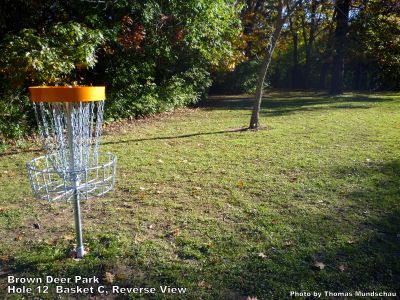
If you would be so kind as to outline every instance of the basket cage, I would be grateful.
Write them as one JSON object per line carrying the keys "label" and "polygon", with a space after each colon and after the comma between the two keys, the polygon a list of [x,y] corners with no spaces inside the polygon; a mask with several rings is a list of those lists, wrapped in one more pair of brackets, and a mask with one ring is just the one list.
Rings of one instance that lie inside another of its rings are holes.
{"label": "basket cage", "polygon": [[103,120],[104,100],[100,101],[74,102],[33,102],[33,106],[41,140],[46,154],[27,163],[27,167],[29,178],[33,192],[36,198],[50,201],[63,200],[69,201],[73,198],[74,190],[78,193],[80,200],[102,195],[113,188],[116,175],[116,157],[110,153],[100,153],[99,148]]}

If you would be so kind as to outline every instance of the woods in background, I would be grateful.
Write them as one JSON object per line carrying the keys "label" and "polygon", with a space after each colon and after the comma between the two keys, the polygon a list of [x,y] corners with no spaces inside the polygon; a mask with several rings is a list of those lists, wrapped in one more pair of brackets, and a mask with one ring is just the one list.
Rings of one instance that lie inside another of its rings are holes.
{"label": "woods in background", "polygon": [[[361,1],[351,0],[303,0],[284,25],[280,38],[275,50],[265,84],[274,88],[305,89],[318,89],[337,94],[345,90],[400,90],[400,3],[395,0],[365,0]],[[246,7],[241,14],[244,30],[244,38],[247,42],[246,55],[247,60],[236,68],[235,72],[216,74],[213,92],[223,93],[254,92],[256,79],[255,73],[258,67],[273,27],[273,20],[276,14],[276,1],[246,0]],[[291,1],[283,1],[286,5]]]}

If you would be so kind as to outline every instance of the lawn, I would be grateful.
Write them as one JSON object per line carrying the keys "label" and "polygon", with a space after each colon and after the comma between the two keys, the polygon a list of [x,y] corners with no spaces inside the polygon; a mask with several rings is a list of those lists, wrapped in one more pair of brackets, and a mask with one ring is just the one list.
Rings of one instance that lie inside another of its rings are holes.
{"label": "lawn", "polygon": [[[265,97],[261,113],[262,131],[244,131],[239,129],[249,125],[251,98],[247,96],[211,97],[198,108],[180,110],[144,120],[115,122],[105,127],[102,150],[114,152],[118,157],[118,180],[116,189],[105,197],[82,203],[84,238],[90,250],[83,260],[74,260],[68,255],[74,244],[72,204],[39,202],[32,197],[24,165],[26,161],[40,154],[38,145],[24,144],[18,153],[6,148],[0,156],[0,298],[19,299],[16,295],[6,295],[7,275],[38,277],[46,276],[69,277],[74,275],[99,276],[105,286],[136,287],[153,287],[166,286],[187,288],[186,294],[120,295],[118,299],[245,299],[250,296],[259,299],[286,299],[291,291],[369,292],[374,291],[400,292],[400,94],[348,94],[332,97],[317,93],[277,93]],[[49,293],[39,295],[46,299],[56,298],[52,285]]]}

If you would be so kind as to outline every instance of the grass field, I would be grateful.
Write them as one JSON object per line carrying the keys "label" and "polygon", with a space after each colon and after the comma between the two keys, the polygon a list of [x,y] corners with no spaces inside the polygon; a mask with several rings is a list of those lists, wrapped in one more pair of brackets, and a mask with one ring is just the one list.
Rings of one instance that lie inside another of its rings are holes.
{"label": "grass field", "polygon": [[[75,275],[101,277],[103,285],[127,287],[158,287],[162,285],[187,288],[186,294],[120,295],[116,299],[245,299],[250,296],[259,299],[287,299],[291,291],[369,292],[374,290],[400,293],[400,94],[348,94],[338,97],[290,92],[274,93],[264,99],[261,122],[266,128],[257,132],[237,130],[249,124],[251,100],[248,96],[213,97],[197,109],[187,109],[141,121],[113,123],[106,127],[103,138],[103,150],[114,152],[118,157],[118,180],[116,189],[105,197],[83,203],[84,238],[90,250],[84,260],[76,261],[68,256],[74,242],[72,205],[42,203],[33,199],[24,166],[25,162],[39,154],[37,145],[25,145],[18,154],[7,148],[0,156],[0,298],[19,299],[16,295],[6,295],[7,275],[39,277],[48,275],[67,277]],[[39,295],[47,300],[56,298],[52,286],[49,294]]]}

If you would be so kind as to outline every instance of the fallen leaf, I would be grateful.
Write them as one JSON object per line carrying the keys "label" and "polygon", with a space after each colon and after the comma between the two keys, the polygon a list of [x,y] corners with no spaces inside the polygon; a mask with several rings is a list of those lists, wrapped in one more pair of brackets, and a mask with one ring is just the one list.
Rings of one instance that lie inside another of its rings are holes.
{"label": "fallen leaf", "polygon": [[3,256],[1,256],[0,259],[2,263],[7,263],[9,261],[9,257],[5,255]]}
{"label": "fallen leaf", "polygon": [[114,277],[115,277],[112,273],[108,272],[105,272],[104,277],[105,278],[103,278],[105,282],[110,284],[114,282]]}
{"label": "fallen leaf", "polygon": [[6,210],[5,208],[1,207],[0,208],[0,212],[2,212]]}
{"label": "fallen leaf", "polygon": [[318,261],[315,261],[312,265],[312,267],[319,270],[323,270],[324,269],[326,265],[322,262]]}
{"label": "fallen leaf", "polygon": [[338,268],[341,272],[345,272],[347,270],[347,266],[343,265],[339,265]]}
{"label": "fallen leaf", "polygon": [[261,253],[258,253],[258,257],[265,259],[267,258],[267,254],[266,256],[263,252],[259,252]]}
{"label": "fallen leaf", "polygon": [[295,243],[291,240],[286,240],[288,241],[285,241],[284,245],[288,247],[293,245]]}
{"label": "fallen leaf", "polygon": [[145,198],[145,193],[142,191],[138,193],[139,198],[142,200]]}
{"label": "fallen leaf", "polygon": [[137,244],[143,241],[143,238],[141,238],[136,234],[134,238],[134,243]]}
{"label": "fallen leaf", "polygon": [[20,236],[16,236],[14,240],[17,241],[23,240],[22,239],[22,237]]}
{"label": "fallen leaf", "polygon": [[236,185],[237,185],[238,188],[243,188],[244,186],[244,182],[242,180],[238,180]]}
{"label": "fallen leaf", "polygon": [[169,232],[165,235],[166,237],[179,236],[181,232],[182,231],[178,228],[175,229]]}
{"label": "fallen leaf", "polygon": [[177,227],[174,231],[173,229],[172,235],[175,236],[179,236],[181,232],[182,231],[178,228]]}
{"label": "fallen leaf", "polygon": [[74,236],[70,235],[66,235],[62,238],[66,241],[69,241],[74,240]]}
{"label": "fallen leaf", "polygon": [[204,280],[203,279],[202,281],[198,282],[197,286],[198,284],[198,287],[203,288],[205,288],[206,284]]}

